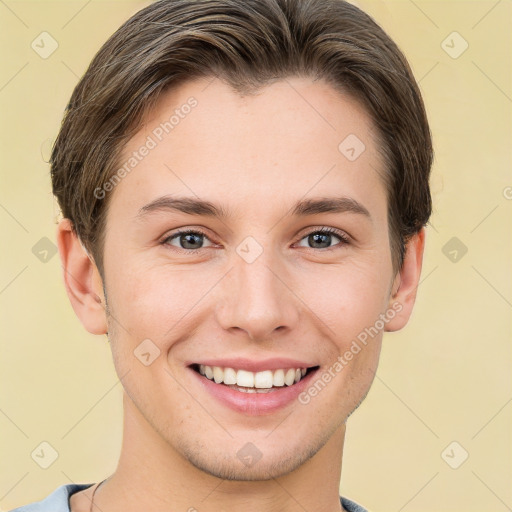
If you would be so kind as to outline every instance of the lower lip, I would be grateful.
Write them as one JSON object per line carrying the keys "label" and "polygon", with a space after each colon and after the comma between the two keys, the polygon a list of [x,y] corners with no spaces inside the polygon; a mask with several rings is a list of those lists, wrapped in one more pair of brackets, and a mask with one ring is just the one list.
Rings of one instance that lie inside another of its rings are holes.
{"label": "lower lip", "polygon": [[220,402],[232,410],[252,416],[270,414],[288,405],[292,402],[297,399],[298,395],[306,388],[318,369],[310,372],[298,382],[290,386],[276,387],[271,391],[264,393],[249,393],[238,391],[222,384],[218,384],[213,381],[206,378],[191,368],[188,368],[199,382],[204,389]]}

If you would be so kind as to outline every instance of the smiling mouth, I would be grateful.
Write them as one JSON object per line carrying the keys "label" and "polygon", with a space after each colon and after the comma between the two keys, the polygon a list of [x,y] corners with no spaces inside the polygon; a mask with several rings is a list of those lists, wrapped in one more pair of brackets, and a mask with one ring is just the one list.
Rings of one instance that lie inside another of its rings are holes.
{"label": "smiling mouth", "polygon": [[311,373],[317,370],[319,366],[307,368],[287,368],[254,372],[226,367],[212,366],[194,364],[189,367],[203,377],[218,384],[246,393],[267,393],[277,391],[280,389],[293,386]]}

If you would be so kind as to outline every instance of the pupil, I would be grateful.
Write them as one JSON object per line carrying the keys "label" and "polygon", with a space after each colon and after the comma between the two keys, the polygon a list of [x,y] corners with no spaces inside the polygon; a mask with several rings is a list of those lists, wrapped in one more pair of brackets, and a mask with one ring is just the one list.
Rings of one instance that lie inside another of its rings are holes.
{"label": "pupil", "polygon": [[320,233],[316,233],[311,235],[310,236],[310,241],[314,244],[319,244],[326,243],[326,247],[329,247],[331,235],[330,234]]}
{"label": "pupil", "polygon": [[[182,246],[185,248],[189,248],[193,249],[198,248],[193,244],[195,243],[199,243],[200,245],[200,237],[197,235],[192,233],[188,233],[181,236]],[[192,244],[192,247],[188,246]]]}

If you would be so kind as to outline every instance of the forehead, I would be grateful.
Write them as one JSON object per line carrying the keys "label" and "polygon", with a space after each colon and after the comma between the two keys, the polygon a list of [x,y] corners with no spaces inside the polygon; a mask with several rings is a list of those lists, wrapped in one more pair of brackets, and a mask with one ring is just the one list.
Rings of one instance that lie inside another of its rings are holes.
{"label": "forehead", "polygon": [[283,201],[314,195],[332,196],[334,192],[351,196],[366,195],[367,201],[379,203],[385,195],[381,161],[372,122],[362,106],[351,98],[338,92],[324,81],[292,77],[262,88],[255,94],[242,96],[218,78],[191,81],[164,93],[145,118],[139,131],[128,143],[120,155],[117,166],[128,171],[113,191],[113,203],[124,208],[139,209],[147,202],[167,192],[204,198],[240,213],[244,209],[283,208]]}

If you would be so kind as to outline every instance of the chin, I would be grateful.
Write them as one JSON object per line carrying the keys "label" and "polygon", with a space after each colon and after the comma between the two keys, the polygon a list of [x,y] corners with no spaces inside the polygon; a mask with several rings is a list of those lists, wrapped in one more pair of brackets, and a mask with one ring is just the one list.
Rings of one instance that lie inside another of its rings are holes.
{"label": "chin", "polygon": [[266,481],[281,477],[292,472],[303,464],[305,458],[299,454],[283,459],[277,454],[273,454],[270,461],[268,455],[262,455],[260,460],[244,462],[240,460],[236,456],[226,460],[215,459],[211,455],[206,457],[202,454],[190,453],[186,455],[190,463],[199,470],[210,475],[223,480],[236,481]]}
{"label": "chin", "polygon": [[181,455],[200,471],[220,479],[234,481],[266,481],[284,476],[296,470],[319,452],[331,436],[335,429],[331,432],[327,432],[321,437],[314,437],[310,434],[306,440],[294,439],[293,435],[289,436],[287,440],[294,440],[287,446],[283,446],[281,439],[279,443],[272,443],[264,438],[252,443],[250,433],[243,442],[238,438],[226,439],[226,448],[222,451],[222,442],[211,447],[211,439],[195,447],[188,446],[184,440],[178,444]]}

